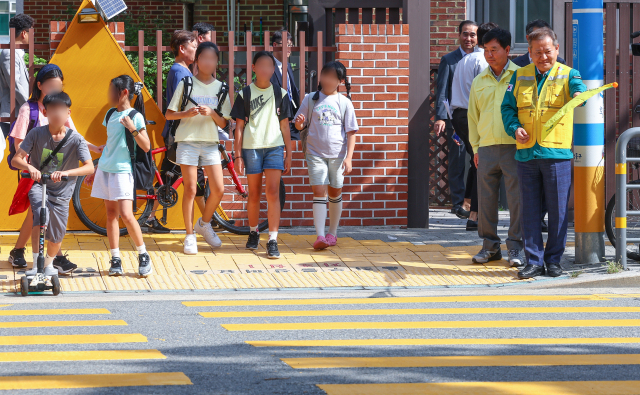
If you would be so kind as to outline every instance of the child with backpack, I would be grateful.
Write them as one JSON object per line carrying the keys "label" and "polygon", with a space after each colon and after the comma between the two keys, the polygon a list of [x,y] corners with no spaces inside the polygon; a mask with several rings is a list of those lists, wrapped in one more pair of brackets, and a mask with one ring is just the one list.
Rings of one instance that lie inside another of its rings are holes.
{"label": "child with backpack", "polygon": [[248,183],[248,219],[250,230],[246,248],[255,251],[260,243],[258,234],[260,199],[262,194],[263,172],[265,179],[265,192],[268,204],[269,239],[267,243],[267,258],[276,259],[280,257],[277,241],[277,237],[280,219],[280,202],[279,187],[282,174],[287,174],[291,165],[291,142],[289,122],[291,104],[286,90],[272,85],[270,80],[275,70],[276,64],[273,54],[262,50],[254,55],[252,69],[256,76],[255,81],[238,93],[231,115],[236,120],[235,141],[234,147],[235,155],[235,166],[239,174],[246,172]]}
{"label": "child with backpack", "polygon": [[[221,246],[222,242],[213,229],[211,223],[212,217],[223,196],[224,185],[220,153],[218,149],[219,138],[218,127],[223,128],[227,126],[231,107],[229,101],[219,96],[223,90],[223,83],[213,77],[218,63],[219,50],[216,44],[211,42],[203,42],[198,46],[195,56],[195,62],[197,73],[194,78],[186,76],[178,85],[166,113],[167,120],[180,120],[175,135],[175,140],[178,144],[176,152],[176,163],[180,165],[183,178],[183,188],[182,205],[186,234],[184,245],[184,254],[197,254],[198,250],[195,233],[200,234],[210,246],[216,248]],[[194,225],[194,202],[196,195],[198,180],[198,167],[202,167],[209,180],[210,194],[201,216]]]}
{"label": "child with backpack", "polygon": [[[49,121],[48,125],[35,128],[26,135],[12,161],[14,167],[28,171],[34,183],[29,192],[29,199],[33,215],[32,223],[40,224],[40,208],[42,204],[42,186],[40,182],[42,173],[50,174],[51,178],[46,184],[47,199],[46,203],[47,211],[45,238],[48,242],[44,265],[44,275],[49,276],[58,274],[58,270],[54,268],[53,261],[60,248],[66,230],[69,213],[69,204],[75,188],[76,177],[91,174],[94,170],[92,159],[86,143],[81,134],[65,126],[70,114],[71,100],[65,92],[58,92],[46,96],[43,101],[46,115]],[[39,236],[40,229],[39,225],[32,228],[32,251],[39,251]],[[36,264],[32,269],[26,272],[27,276],[35,275],[37,271]],[[67,181],[62,181],[62,177],[68,177]],[[25,158],[30,155],[29,163]],[[77,166],[80,161],[82,166]]]}
{"label": "child with backpack", "polygon": [[[321,71],[318,91],[309,93],[303,101],[295,119],[295,127],[301,131],[301,138],[311,184],[314,196],[313,201],[313,214],[317,237],[313,245],[314,249],[320,250],[337,244],[337,230],[342,211],[342,189],[345,175],[352,171],[352,160],[358,127],[353,105],[350,99],[350,84],[347,78],[347,71],[344,65],[336,60],[324,65]],[[329,233],[325,234],[325,225],[327,214],[327,194],[329,203]],[[348,101],[337,90],[343,82],[346,88]]]}
{"label": "child with backpack", "polygon": [[[152,265],[144,243],[140,227],[133,213],[133,206],[135,197],[134,162],[135,150],[140,149],[147,153],[150,149],[150,140],[146,131],[144,103],[141,90],[143,86],[141,83],[135,83],[129,75],[122,75],[111,80],[108,93],[109,103],[114,107],[108,111],[103,123],[107,130],[107,141],[95,174],[85,179],[88,184],[93,184],[91,196],[104,200],[107,214],[106,226],[111,255],[109,276],[119,276],[124,274],[120,257],[119,242],[120,235],[118,218],[121,217],[137,249],[139,265],[138,274],[144,278],[152,273]],[[131,101],[136,94],[135,108],[131,108]],[[135,141],[130,148],[127,143],[127,139]]]}
{"label": "child with backpack", "polygon": [[[29,100],[20,107],[17,118],[11,128],[8,140],[10,151],[7,161],[11,170],[18,170],[10,164],[13,158],[29,132],[34,128],[49,125],[49,120],[45,114],[44,99],[48,94],[62,91],[64,78],[61,70],[56,64],[46,64],[38,73]],[[26,246],[31,236],[33,224],[33,216],[29,208],[14,248],[10,251],[9,261],[15,268],[26,268],[27,264],[25,257]],[[58,269],[59,274],[67,274],[78,268],[59,250],[52,266]],[[99,147],[87,142],[90,151],[98,153],[102,152],[102,146]],[[64,125],[70,129],[76,130],[70,115]],[[37,249],[33,253],[33,263],[35,268]]]}

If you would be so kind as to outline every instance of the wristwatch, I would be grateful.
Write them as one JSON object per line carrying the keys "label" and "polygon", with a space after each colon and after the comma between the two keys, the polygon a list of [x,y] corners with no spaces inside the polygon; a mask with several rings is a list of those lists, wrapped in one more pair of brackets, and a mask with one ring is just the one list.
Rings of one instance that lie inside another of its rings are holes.
{"label": "wristwatch", "polygon": [[131,133],[134,138],[139,134],[139,130],[135,129],[137,130],[132,131]]}

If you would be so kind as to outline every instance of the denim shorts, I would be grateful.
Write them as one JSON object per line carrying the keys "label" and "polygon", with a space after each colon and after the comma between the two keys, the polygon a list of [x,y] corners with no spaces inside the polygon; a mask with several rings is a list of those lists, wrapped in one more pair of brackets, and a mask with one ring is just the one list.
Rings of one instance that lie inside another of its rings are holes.
{"label": "denim shorts", "polygon": [[242,149],[242,155],[246,174],[260,174],[267,169],[272,169],[284,171],[284,146],[278,146],[274,147],[261,149]]}
{"label": "denim shorts", "polygon": [[197,143],[179,142],[176,153],[176,162],[181,165],[198,166],[208,166],[221,164],[221,158],[217,143]]}
{"label": "denim shorts", "polygon": [[324,158],[307,153],[306,159],[309,177],[310,185],[329,185],[334,188],[339,189],[343,187],[344,179],[344,170],[342,166],[345,158]]}

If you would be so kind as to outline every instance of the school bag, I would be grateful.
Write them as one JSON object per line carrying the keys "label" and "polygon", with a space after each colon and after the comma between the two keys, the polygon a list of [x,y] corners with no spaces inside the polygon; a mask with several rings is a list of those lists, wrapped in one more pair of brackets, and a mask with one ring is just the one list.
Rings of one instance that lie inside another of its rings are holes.
{"label": "school bag", "polygon": [[[20,178],[18,184],[16,191],[9,209],[9,216],[26,212],[30,206],[28,194],[34,184],[34,180],[30,178]],[[65,136],[49,154],[41,164],[39,170],[41,171],[47,167],[50,161],[54,159],[59,151],[63,146],[74,131],[70,129],[65,135]]]}
{"label": "school bag", "polygon": [[[33,102],[29,100],[28,102],[30,110],[29,123],[27,129],[27,133],[32,129],[39,126],[39,106],[37,102]],[[15,143],[15,139],[11,135],[15,125],[15,121],[10,125],[10,129],[9,136],[7,137],[9,148],[9,154],[7,160],[8,165],[10,169],[15,171],[20,170],[12,166],[11,162],[16,153]]]}
{"label": "school bag", "polygon": [[[125,131],[126,142],[130,156],[133,176],[134,180],[134,186],[133,195],[135,198],[137,190],[143,190],[148,191],[153,189],[153,181],[155,174],[153,163],[153,159],[151,151],[146,152],[140,148],[135,144],[135,140],[131,133]],[[116,108],[111,108],[106,115],[106,124],[108,124],[111,116],[116,110]],[[141,114],[133,108],[128,115],[132,120],[136,115]],[[134,197],[133,202],[134,211],[137,210],[136,200]]]}
{"label": "school bag", "polygon": [[[250,106],[251,102],[251,90],[250,85],[247,86],[242,89],[243,95],[244,107],[245,117],[245,121],[248,125],[251,112]],[[276,115],[280,117],[282,107],[283,97],[281,87],[276,87],[273,83],[272,86],[274,92]]]}
{"label": "school bag", "polygon": [[[307,143],[307,139],[309,131],[311,120],[312,112],[316,102],[315,95],[319,95],[318,91],[309,93],[306,99],[308,108],[307,111],[306,124],[300,132],[300,138],[302,151],[304,155],[306,155]],[[346,106],[343,108],[341,108],[340,103],[342,99],[338,98],[338,103],[341,114],[342,120],[342,127],[345,128],[345,124]],[[343,94],[337,93],[341,96]]]}

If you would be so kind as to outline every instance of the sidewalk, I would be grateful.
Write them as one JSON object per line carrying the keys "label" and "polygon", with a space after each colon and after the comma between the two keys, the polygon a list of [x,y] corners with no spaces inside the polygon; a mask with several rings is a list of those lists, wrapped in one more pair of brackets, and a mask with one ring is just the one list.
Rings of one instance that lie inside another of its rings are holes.
{"label": "sidewalk", "polygon": [[[470,259],[480,248],[481,244],[476,232],[465,232],[465,222],[443,210],[431,210],[431,229],[402,229],[398,227],[348,227],[341,229],[338,246],[322,251],[312,250],[315,234],[312,228],[281,229],[279,244],[282,258],[278,260],[266,259],[266,234],[262,237],[260,249],[255,253],[245,250],[246,237],[227,233],[218,233],[223,243],[221,248],[213,250],[199,238],[199,254],[195,256],[184,256],[182,242],[185,234],[145,235],[145,241],[154,266],[154,274],[146,279],[137,277],[137,261],[135,249],[128,237],[120,239],[125,277],[108,277],[109,257],[106,237],[86,232],[67,234],[63,243],[64,250],[79,267],[71,276],[61,277],[62,292],[165,291],[243,290],[258,289],[351,289],[399,287],[403,288],[522,285],[532,283],[567,281],[568,275],[554,279],[546,277],[535,280],[517,280],[517,270],[509,267],[505,260],[482,264],[473,264]],[[0,292],[17,292],[16,286],[23,272],[13,269],[6,259],[17,238],[17,234],[2,234],[0,240]],[[567,250],[562,264],[567,272],[581,272],[582,278],[588,275],[609,277],[602,265],[574,265],[574,237],[571,229]],[[505,239],[508,225],[508,212],[500,212],[499,235]],[[611,259],[616,251],[608,245],[606,258]],[[633,270],[637,273],[639,265],[630,262]],[[29,247],[26,256],[32,257]]]}

